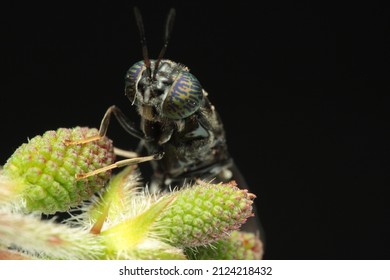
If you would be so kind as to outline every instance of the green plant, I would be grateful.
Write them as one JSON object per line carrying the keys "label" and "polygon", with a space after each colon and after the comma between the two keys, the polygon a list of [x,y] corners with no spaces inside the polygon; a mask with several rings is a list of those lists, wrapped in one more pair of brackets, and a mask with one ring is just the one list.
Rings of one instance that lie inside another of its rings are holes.
{"label": "green plant", "polygon": [[[201,182],[164,193],[149,193],[148,188],[142,187],[136,166],[129,166],[112,177],[109,170],[90,177],[78,179],[77,175],[89,172],[113,163],[115,159],[111,140],[105,137],[99,140],[84,144],[66,145],[66,141],[72,141],[98,134],[96,129],[76,127],[72,129],[61,128],[56,131],[49,131],[32,139],[18,148],[5,164],[0,175],[0,258],[67,259],[260,259],[262,255],[262,245],[258,235],[239,231],[240,226],[253,215],[252,206],[254,195],[238,188],[234,182],[223,184],[213,184],[209,182]],[[58,215],[67,211],[71,216],[60,223],[53,219],[42,219],[42,214],[53,214]]]}

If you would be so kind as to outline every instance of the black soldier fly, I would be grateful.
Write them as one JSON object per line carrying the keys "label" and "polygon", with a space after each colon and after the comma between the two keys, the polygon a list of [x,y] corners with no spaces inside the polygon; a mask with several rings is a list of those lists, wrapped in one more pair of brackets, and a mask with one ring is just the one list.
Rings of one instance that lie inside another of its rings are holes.
{"label": "black soldier fly", "polygon": [[[149,58],[142,16],[138,9],[134,7],[134,12],[141,39],[143,59],[130,67],[125,76],[125,94],[137,109],[141,118],[140,128],[135,126],[117,106],[110,106],[102,120],[98,136],[77,141],[77,143],[85,143],[102,137],[106,134],[112,113],[126,131],[141,141],[139,152],[145,149],[150,156],[132,158],[117,162],[113,167],[118,167],[135,163],[157,159],[151,162],[153,173],[150,184],[151,188],[166,190],[172,187],[179,187],[199,179],[215,182],[226,182],[235,180],[240,188],[247,189],[247,185],[228,152],[223,124],[217,112],[208,99],[208,95],[194,75],[190,73],[186,66],[163,58],[169,42],[175,16],[175,10],[171,9],[168,14],[165,26],[164,39],[164,44],[156,61]],[[254,232],[260,232],[260,224],[254,216],[243,226],[243,230]],[[83,174],[82,178],[93,174]]]}

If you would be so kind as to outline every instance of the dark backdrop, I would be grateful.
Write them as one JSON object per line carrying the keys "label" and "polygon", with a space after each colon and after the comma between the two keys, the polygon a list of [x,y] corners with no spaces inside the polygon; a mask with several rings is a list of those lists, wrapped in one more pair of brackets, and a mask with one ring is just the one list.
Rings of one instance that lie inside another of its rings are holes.
{"label": "dark backdrop", "polygon": [[[171,5],[177,8],[177,15],[173,33],[166,57],[188,66],[205,88],[224,121],[231,153],[257,197],[256,202],[267,234],[266,259],[390,259],[389,236],[389,200],[385,192],[390,167],[388,138],[390,97],[386,96],[389,88],[389,11],[387,7],[355,3],[351,6],[339,4],[275,3],[270,4],[242,1],[232,4],[196,0],[179,3],[142,1],[137,4],[143,13],[150,54],[156,57],[162,45],[162,32],[166,14]],[[16,1],[0,9],[1,34],[0,63],[1,144],[0,163],[4,162],[21,143],[46,130],[79,125],[98,126],[105,111],[112,104],[119,105],[132,119],[137,116],[123,92],[125,72],[133,63],[142,59],[138,33],[132,12],[134,1],[90,1],[45,3]],[[113,121],[108,134],[119,148],[133,148],[137,143]]]}

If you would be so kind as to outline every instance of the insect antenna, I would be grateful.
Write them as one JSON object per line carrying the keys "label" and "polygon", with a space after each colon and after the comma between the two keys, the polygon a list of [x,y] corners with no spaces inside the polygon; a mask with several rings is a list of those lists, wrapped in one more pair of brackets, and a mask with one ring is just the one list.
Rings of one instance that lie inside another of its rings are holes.
{"label": "insect antenna", "polygon": [[155,66],[153,74],[153,78],[154,80],[161,60],[164,56],[165,53],[168,46],[169,40],[172,32],[174,20],[175,18],[176,12],[174,8],[171,8],[167,16],[164,33],[164,44],[160,52],[156,63]]}
{"label": "insect antenna", "polygon": [[149,59],[147,46],[145,33],[142,16],[138,8],[136,7],[134,7],[134,13],[136,21],[139,31],[141,40],[140,40],[142,48],[142,52],[145,66],[146,67],[146,71],[148,71],[150,79],[151,77],[151,66],[150,59]]}

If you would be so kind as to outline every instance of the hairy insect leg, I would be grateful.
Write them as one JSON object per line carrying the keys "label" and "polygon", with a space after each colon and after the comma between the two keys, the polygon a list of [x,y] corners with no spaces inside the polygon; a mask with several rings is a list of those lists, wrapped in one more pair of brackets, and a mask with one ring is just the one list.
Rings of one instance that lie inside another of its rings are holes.
{"label": "hairy insect leg", "polygon": [[112,114],[114,115],[123,129],[131,135],[135,137],[140,139],[144,139],[143,133],[133,125],[123,112],[117,107],[114,105],[109,107],[104,116],[101,122],[98,135],[87,137],[83,139],[77,140],[71,141],[73,140],[66,140],[64,144],[68,145],[83,144],[98,140],[102,138],[106,135]]}
{"label": "hairy insect leg", "polygon": [[76,174],[76,179],[78,180],[90,177],[106,171],[111,170],[115,168],[118,168],[130,165],[134,165],[143,162],[155,160],[159,160],[163,157],[163,153],[159,153],[149,156],[132,158],[119,161],[116,162],[112,164],[95,170],[90,172],[84,173]]}

